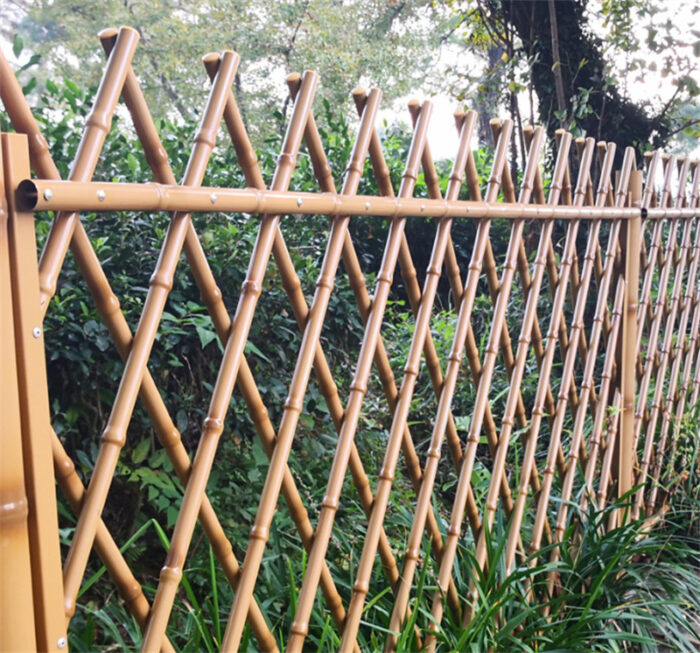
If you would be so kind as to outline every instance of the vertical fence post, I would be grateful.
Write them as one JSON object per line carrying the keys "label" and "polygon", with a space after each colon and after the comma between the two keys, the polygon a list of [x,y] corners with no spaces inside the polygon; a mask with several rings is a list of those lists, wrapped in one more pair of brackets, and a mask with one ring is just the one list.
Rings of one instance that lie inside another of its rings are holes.
{"label": "vertical fence post", "polygon": [[0,388],[0,414],[2,418],[2,428],[0,432],[0,483],[0,651],[36,650],[32,586],[31,564],[29,547],[28,504],[23,467],[21,429],[13,316],[12,291],[9,260],[8,207],[4,184],[1,148],[0,143],[0,334]]}
{"label": "vertical fence post", "polygon": [[[627,220],[624,257],[625,263],[625,285],[622,330],[622,355],[621,388],[623,403],[618,454],[618,497],[630,491],[634,482],[634,468],[636,457],[633,450],[634,444],[635,393],[636,385],[636,355],[637,321],[641,240],[641,208],[635,216]],[[637,208],[641,207],[642,184],[642,170],[632,170],[630,180],[630,206]]]}
{"label": "vertical fence post", "polygon": [[[37,650],[58,651],[67,647],[62,575],[58,530],[57,508],[50,434],[50,419],[42,318],[39,300],[38,266],[33,214],[22,212],[16,205],[15,191],[20,181],[30,176],[28,141],[24,134],[2,134],[2,172],[6,191],[9,276],[11,289],[9,301],[13,323],[16,373],[11,380],[8,371],[2,370],[3,394],[6,382],[15,384],[18,400],[23,472],[28,510],[29,553],[31,564],[31,589],[33,597],[33,619]],[[26,614],[20,623],[2,624],[2,629],[29,627],[31,617]],[[9,580],[3,577],[0,581],[4,584]]]}

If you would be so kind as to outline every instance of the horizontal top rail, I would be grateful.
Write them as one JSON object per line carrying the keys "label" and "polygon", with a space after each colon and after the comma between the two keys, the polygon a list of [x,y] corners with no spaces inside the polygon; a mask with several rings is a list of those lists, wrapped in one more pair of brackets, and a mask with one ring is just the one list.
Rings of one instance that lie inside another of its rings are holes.
{"label": "horizontal top rail", "polygon": [[[240,189],[209,187],[187,188],[182,186],[152,183],[83,182],[27,179],[20,183],[18,190],[20,205],[27,211],[107,211],[130,210],[199,212],[231,212],[273,214],[367,215],[391,217],[424,217],[532,219],[629,219],[639,215],[639,208],[558,206],[510,202],[497,203],[467,200],[442,200],[423,198],[407,198],[335,194],[323,192],[280,192],[250,188]],[[656,208],[646,209],[645,217],[660,219],[669,217],[692,218],[698,214],[698,208]]]}

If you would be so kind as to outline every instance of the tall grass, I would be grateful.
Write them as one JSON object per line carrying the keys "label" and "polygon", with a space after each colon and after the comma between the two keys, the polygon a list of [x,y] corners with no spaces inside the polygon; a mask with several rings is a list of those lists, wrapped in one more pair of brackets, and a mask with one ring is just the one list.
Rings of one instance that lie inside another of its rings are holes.
{"label": "tall grass", "polygon": [[[604,531],[611,512],[626,508],[622,501],[601,511],[591,511],[579,517],[584,525],[580,530],[572,523],[564,534],[563,544],[541,548],[536,562],[532,558],[524,559],[511,575],[506,576],[503,562],[504,530],[489,538],[487,571],[481,572],[470,550],[463,550],[462,562],[477,586],[473,620],[466,628],[452,622],[443,627],[441,636],[442,650],[475,651],[616,651],[631,650],[656,651],[661,641],[680,651],[697,651],[697,631],[692,627],[700,600],[700,556],[678,532],[647,531],[648,527],[644,520],[633,521],[609,531]],[[554,571],[557,581],[552,597],[546,594],[547,578]],[[549,561],[553,548],[559,549],[559,560],[554,563]],[[578,535],[580,542],[572,547]]]}
{"label": "tall grass", "polygon": [[[471,546],[461,546],[456,577],[463,580],[457,588],[463,598],[469,596],[469,580],[474,583],[473,617],[466,627],[446,613],[438,634],[438,651],[656,651],[662,643],[678,651],[697,651],[700,638],[697,628],[700,599],[700,552],[683,530],[681,516],[650,532],[646,520],[629,521],[611,530],[604,529],[612,511],[625,510],[629,496],[603,510],[575,513],[560,545],[543,547],[535,558],[522,559],[512,574],[506,576],[504,563],[507,523],[500,517],[487,541],[487,564],[483,572],[476,563]],[[210,553],[208,566],[185,570],[181,595],[169,631],[173,643],[179,651],[217,651],[231,592],[223,586]],[[74,651],[94,650],[102,642],[111,641],[120,651],[138,648],[141,638],[138,627],[116,596],[104,606],[84,603],[71,625],[70,644]],[[430,555],[426,556],[411,603],[412,613],[398,638],[398,651],[420,650],[419,632],[430,624],[430,607],[435,588]],[[364,610],[375,618],[364,622],[359,641],[362,650],[382,649],[394,599],[387,587],[370,601]],[[306,650],[333,651],[339,647],[339,633],[318,601]],[[299,580],[287,559],[287,571],[274,588],[289,617],[294,611]],[[283,618],[270,625],[283,649],[289,621]],[[546,595],[547,578],[553,571],[557,577],[553,596]],[[242,650],[255,650],[255,640],[247,633]],[[167,547],[167,539],[158,524],[149,524]],[[87,590],[105,570],[100,570],[86,582]],[[553,548],[560,549],[557,562],[550,561]],[[198,601],[193,586],[205,595]],[[152,597],[154,589],[146,586],[145,592]],[[336,577],[346,575],[341,570],[333,570]]]}
{"label": "tall grass", "polygon": [[[471,617],[466,626],[447,609],[437,634],[438,651],[658,651],[661,644],[675,651],[700,651],[700,425],[697,406],[673,432],[675,455],[661,481],[660,491],[669,507],[661,521],[629,520],[629,510],[637,488],[601,511],[592,499],[582,511],[579,501],[570,501],[568,524],[560,543],[546,545],[535,554],[518,559],[515,571],[506,575],[504,554],[510,523],[500,510],[486,539],[487,562],[482,570],[475,559],[473,538],[466,533],[459,546],[454,572],[456,588]],[[167,633],[177,651],[218,651],[233,595],[208,546],[194,545]],[[306,565],[306,554],[294,536],[289,514],[281,510],[271,529],[270,545],[261,570],[256,597],[283,651]],[[83,583],[78,611],[70,626],[70,644],[73,651],[134,650],[141,645],[140,629],[115,593],[105,594],[101,580],[107,571],[101,566]],[[410,615],[397,638],[397,651],[420,651],[423,635],[431,624],[431,607],[436,588],[436,570],[428,542],[423,542],[423,560],[410,603]],[[351,572],[364,536],[362,507],[349,500],[335,534],[327,564],[346,603],[352,588]],[[393,605],[393,593],[377,569],[357,640],[362,651],[383,650]],[[305,651],[336,651],[341,637],[319,594],[312,616]],[[154,556],[153,546],[138,547],[144,540],[157,542],[162,552],[170,546],[166,531],[155,519],[148,519],[121,547],[128,557],[138,550]],[[393,534],[397,548],[411,521],[411,511],[403,508],[387,512],[386,531]],[[256,651],[256,641],[247,628],[240,650]],[[144,592],[152,601],[157,580],[154,576],[144,582]],[[613,513],[624,515],[616,528],[608,529]],[[409,493],[401,497],[401,506],[409,505],[414,497]],[[522,540],[529,541],[527,520]],[[548,591],[548,580],[555,579],[553,592]]]}

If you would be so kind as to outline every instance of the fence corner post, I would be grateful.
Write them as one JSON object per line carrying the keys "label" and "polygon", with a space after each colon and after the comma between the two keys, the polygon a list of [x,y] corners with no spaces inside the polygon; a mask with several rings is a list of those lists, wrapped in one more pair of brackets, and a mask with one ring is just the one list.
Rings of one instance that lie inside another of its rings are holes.
{"label": "fence corner post", "polygon": [[40,304],[37,254],[33,214],[22,211],[17,205],[15,192],[20,182],[30,176],[28,139],[25,134],[3,133],[1,139],[2,164],[0,168],[4,183],[7,213],[7,238],[10,290],[9,302],[13,324],[13,342],[3,344],[14,348],[16,369],[3,371],[3,381],[15,385],[18,399],[21,452],[27,507],[28,544],[31,567],[31,589],[33,600],[33,617],[23,616],[21,624],[3,625],[3,628],[21,628],[33,623],[37,650],[57,652],[67,647],[66,618],[63,602],[63,588],[58,525],[56,493],[50,436],[51,427],[43,331],[43,322]]}
{"label": "fence corner post", "polygon": [[29,546],[29,511],[23,464],[23,453],[13,315],[12,289],[9,259],[8,206],[3,176],[2,145],[0,141],[0,331],[2,335],[0,342],[0,413],[4,424],[0,433],[0,551],[0,651],[37,650],[35,632],[31,564]]}
{"label": "fence corner post", "polygon": [[621,418],[620,436],[618,440],[619,451],[618,460],[618,496],[623,496],[632,489],[634,481],[634,469],[636,457],[634,449],[634,434],[637,354],[636,350],[641,240],[641,221],[642,171],[636,169],[631,172],[630,183],[630,203],[633,208],[639,209],[634,216],[627,220],[626,246],[624,254],[625,262],[625,279],[624,306],[622,318],[622,367],[620,380],[623,408]]}

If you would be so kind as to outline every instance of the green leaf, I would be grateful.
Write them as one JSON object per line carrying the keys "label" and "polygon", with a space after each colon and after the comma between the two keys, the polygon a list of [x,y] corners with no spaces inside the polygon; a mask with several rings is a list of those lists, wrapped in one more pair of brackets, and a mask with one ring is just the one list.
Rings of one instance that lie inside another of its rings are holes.
{"label": "green leaf", "polygon": [[19,57],[22,51],[24,46],[23,41],[19,35],[15,32],[13,39],[13,45],[12,47],[14,56]]}
{"label": "green leaf", "polygon": [[271,362],[269,358],[255,345],[252,342],[248,341],[245,346],[246,353],[253,353],[269,363]]}
{"label": "green leaf", "polygon": [[138,464],[142,462],[145,459],[149,452],[151,443],[150,444],[150,439],[146,438],[140,442],[132,452],[132,459],[133,463]]}
{"label": "green leaf", "polygon": [[126,162],[132,174],[136,174],[139,168],[139,160],[135,157],[133,153],[129,152],[126,157]]}
{"label": "green leaf", "polygon": [[169,529],[174,525],[178,515],[179,511],[176,506],[171,505],[167,508],[166,513],[167,520]]}
{"label": "green leaf", "polygon": [[75,95],[79,95],[79,88],[77,84],[71,80],[67,78],[64,78],[64,83],[67,88]]}
{"label": "green leaf", "polygon": [[252,451],[253,457],[257,466],[260,467],[266,467],[269,461],[265,453],[259,440],[256,438],[253,442]]}
{"label": "green leaf", "polygon": [[28,62],[19,68],[18,72],[22,72],[37,64],[41,61],[41,54],[36,53],[31,56]]}
{"label": "green leaf", "polygon": [[196,327],[196,331],[203,349],[214,340],[216,339],[217,335],[215,331],[205,328],[201,326],[197,325]]}
{"label": "green leaf", "polygon": [[37,83],[37,82],[36,78],[32,77],[27,84],[25,84],[22,88],[23,94],[27,95],[36,87]]}

